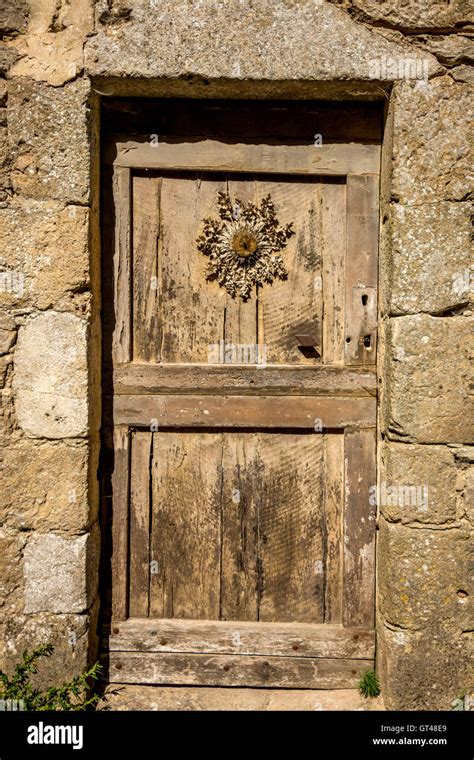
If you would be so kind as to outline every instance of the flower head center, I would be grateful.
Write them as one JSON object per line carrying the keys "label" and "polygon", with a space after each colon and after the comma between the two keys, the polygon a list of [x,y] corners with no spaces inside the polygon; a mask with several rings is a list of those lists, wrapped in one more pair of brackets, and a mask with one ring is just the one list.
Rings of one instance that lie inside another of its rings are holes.
{"label": "flower head center", "polygon": [[234,235],[231,242],[231,246],[234,252],[240,257],[246,258],[254,254],[257,249],[258,245],[255,235],[248,230],[242,229],[237,232]]}

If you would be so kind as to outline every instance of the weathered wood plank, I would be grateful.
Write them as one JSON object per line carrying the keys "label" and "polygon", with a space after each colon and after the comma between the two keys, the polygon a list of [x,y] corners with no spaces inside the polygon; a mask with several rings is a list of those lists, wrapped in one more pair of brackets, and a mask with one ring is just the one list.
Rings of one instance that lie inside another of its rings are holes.
{"label": "weathered wood plank", "polygon": [[345,319],[345,281],[346,235],[346,184],[324,183],[322,187],[322,222],[321,226],[322,288],[324,300],[322,335],[322,349],[323,363],[340,367],[344,362]]}
{"label": "weathered wood plank", "polygon": [[342,176],[350,174],[360,174],[375,173],[379,172],[380,146],[354,143],[334,143],[315,146],[313,141],[303,146],[300,141],[287,141],[282,149],[281,142],[277,141],[273,145],[271,140],[258,144],[240,142],[226,142],[197,135],[177,141],[174,135],[160,135],[158,146],[150,142],[150,135],[138,135],[131,139],[125,135],[115,135],[115,144],[105,151],[104,162],[125,167],[174,170],[227,171],[258,173]]}
{"label": "weathered wood plank", "polygon": [[146,395],[129,396],[119,395],[114,398],[114,417],[116,424],[123,424],[148,427],[151,420],[156,419],[159,425],[167,427],[187,427],[191,426],[208,427],[222,427],[226,426],[264,428],[272,427],[314,429],[316,420],[321,420],[324,428],[366,427],[375,426],[376,401],[371,398],[302,397],[292,396],[282,397],[218,396],[205,396],[177,395],[170,396]]}
{"label": "weathered wood plank", "polygon": [[139,175],[132,177],[133,229],[133,357],[134,361],[157,362],[161,360],[161,327],[159,316],[160,271],[158,251],[160,236],[160,208],[161,178]]}
{"label": "weathered wood plank", "polygon": [[327,624],[342,623],[343,569],[343,516],[344,494],[344,435],[340,433],[332,435],[324,434],[324,485],[325,493],[324,497],[326,538],[325,567],[326,584],[325,593],[325,610],[324,619]]}
{"label": "weathered wood plank", "polygon": [[107,648],[112,651],[122,651],[229,654],[293,657],[371,659],[375,652],[375,634],[373,630],[356,628],[348,629],[338,625],[294,623],[281,623],[230,621],[216,621],[161,619],[137,619],[131,618],[113,627],[113,632],[104,631]]}
{"label": "weathered wood plank", "polygon": [[365,699],[357,689],[344,689],[332,690],[252,688],[184,686],[123,685],[119,687],[115,684],[108,687],[97,709],[102,710],[127,711],[133,710],[164,711],[263,711],[319,711],[323,710],[342,711],[380,711],[384,709],[382,698]]}
{"label": "weathered wood plank", "polygon": [[255,435],[258,469],[253,487],[257,495],[258,521],[259,588],[259,620],[268,621],[320,623],[324,621],[325,554],[325,535],[322,475],[323,456],[322,435],[303,435],[296,433],[264,433]]}
{"label": "weathered wood plank", "polygon": [[208,362],[209,345],[215,344],[223,335],[224,310],[226,293],[217,283],[206,279],[207,258],[197,250],[196,239],[200,233],[203,219],[216,214],[217,192],[225,189],[224,179],[216,176],[187,176],[163,176],[161,184],[160,217],[160,303],[159,316],[161,324],[162,341],[161,354],[164,362]]}
{"label": "weathered wood plank", "polygon": [[111,479],[112,491],[112,552],[111,561],[112,593],[111,597],[112,615],[113,620],[124,620],[128,614],[128,601],[129,575],[128,571],[129,551],[129,475],[130,453],[130,434],[127,428],[118,425],[114,430],[113,439],[114,444],[113,455],[113,471]]}
{"label": "weathered wood plank", "polygon": [[[173,393],[190,393],[194,395],[204,393],[249,395],[260,393],[267,395],[323,395],[372,397],[376,395],[377,381],[375,372],[356,369],[352,370],[318,367],[316,371],[312,368],[289,366],[269,367],[254,367],[182,365],[166,365],[152,366],[145,364],[117,365],[114,370],[114,393],[118,395],[139,395]],[[224,353],[225,345],[221,346]]]}
{"label": "weathered wood plank", "polygon": [[[284,280],[276,279],[270,287],[264,286],[260,289],[259,298],[262,314],[264,340],[268,364],[304,364],[313,365],[321,361],[321,335],[323,304],[321,269],[321,202],[322,184],[317,181],[300,180],[296,182],[289,179],[276,181],[258,181],[257,192],[260,198],[270,194],[275,206],[278,218],[282,226],[292,222],[295,233],[288,241],[281,254],[288,276]],[[301,338],[308,334],[314,342],[313,346],[302,347]]]}
{"label": "weathered wood plank", "polygon": [[151,555],[150,614],[167,617],[219,619],[221,480],[222,437],[220,433],[170,432],[164,434],[154,433],[152,473],[152,498],[153,508],[151,534]]}
{"label": "weathered wood plank", "polygon": [[256,459],[256,436],[236,432],[223,433],[222,479],[221,502],[222,506],[220,616],[221,620],[258,620],[259,587],[258,518],[259,485],[256,481],[258,476],[258,463]]}
{"label": "weathered wood plank", "polygon": [[131,214],[131,181],[129,168],[115,167],[113,174],[113,187],[112,192],[114,211],[114,248],[113,252],[114,290],[113,304],[114,312],[114,326],[112,340],[112,356],[114,363],[131,361]]}
{"label": "weathered wood plank", "polygon": [[347,250],[345,270],[346,274],[346,301],[345,318],[346,324],[345,365],[366,365],[375,364],[376,360],[377,294],[378,244],[379,232],[378,194],[379,178],[377,174],[372,176],[348,176],[347,181]]}
{"label": "weathered wood plank", "polygon": [[135,431],[131,435],[130,486],[130,581],[129,614],[133,616],[147,616],[149,611],[149,583],[150,561],[149,556],[150,492],[150,466],[152,453],[153,433],[144,431]]}
{"label": "weathered wood plank", "polygon": [[247,686],[255,687],[266,686],[285,688],[354,688],[365,669],[373,667],[373,659],[322,659],[272,656],[264,657],[201,654],[190,653],[186,654],[165,653],[111,652],[103,657],[104,664],[109,664],[108,676],[111,683],[165,684]]}
{"label": "weathered wood plank", "polygon": [[[226,345],[232,344],[240,347],[245,345],[256,346],[257,342],[257,325],[256,288],[254,288],[251,298],[245,302],[239,297],[233,298],[225,291],[224,329],[223,333],[215,336],[223,339]],[[226,182],[226,189],[234,203],[238,198],[244,205],[257,199],[256,183],[253,177],[249,177],[244,180],[240,180],[233,178],[228,178]],[[225,358],[229,357],[234,361],[232,352],[226,352]],[[214,208],[214,215],[216,215],[217,208]]]}
{"label": "weathered wood plank", "polygon": [[345,431],[344,442],[345,481],[344,526],[343,550],[344,554],[344,579],[343,624],[348,627],[355,626],[369,627],[374,625],[374,613],[375,541],[376,506],[370,504],[371,487],[376,484],[376,447],[375,432],[371,430]]}

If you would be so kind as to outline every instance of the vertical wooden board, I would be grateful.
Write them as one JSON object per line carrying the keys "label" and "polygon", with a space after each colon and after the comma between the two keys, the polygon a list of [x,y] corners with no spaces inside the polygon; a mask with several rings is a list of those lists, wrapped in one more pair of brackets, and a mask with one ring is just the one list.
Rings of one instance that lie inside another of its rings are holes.
{"label": "vertical wooden board", "polygon": [[344,434],[340,433],[325,433],[323,438],[324,446],[324,497],[325,505],[327,540],[325,576],[326,580],[325,597],[325,622],[331,624],[342,623],[343,564],[344,466]]}
{"label": "vertical wooden board", "polygon": [[219,618],[222,451],[222,433],[176,432],[169,431],[154,433],[152,471],[152,504],[151,553],[150,614],[159,617],[215,620]]}
{"label": "vertical wooden board", "polygon": [[117,620],[124,620],[128,615],[128,570],[129,548],[129,484],[130,434],[127,428],[118,425],[114,430],[113,455],[113,469],[111,481],[112,489],[112,555],[111,559],[112,597],[112,619]]}
{"label": "vertical wooden board", "polygon": [[221,582],[221,620],[258,620],[259,577],[257,504],[264,485],[262,478],[262,468],[257,456],[254,434],[236,432],[223,432],[224,444],[222,466],[223,477],[222,498],[222,559]]}
{"label": "vertical wooden board", "polygon": [[347,179],[347,245],[346,268],[346,320],[345,365],[365,365],[376,364],[377,292],[378,240],[379,232],[378,193],[379,175],[365,175],[361,176],[349,175]]}
{"label": "vertical wooden board", "polygon": [[160,361],[161,345],[161,327],[159,319],[159,306],[158,302],[159,284],[158,249],[160,222],[160,203],[161,177],[146,175],[135,175],[132,179],[133,236],[133,322],[132,339],[134,360],[155,363]]}
{"label": "vertical wooden board", "polygon": [[259,605],[259,620],[267,622],[324,622],[325,557],[326,545],[322,474],[323,470],[323,439],[317,433],[305,435],[289,433],[260,433],[258,437],[257,451],[261,470],[261,487],[258,492],[258,540],[260,584]]}
{"label": "vertical wooden board", "polygon": [[[238,294],[233,298],[226,292],[225,303],[224,338],[226,345],[232,344],[239,346],[240,351],[242,346],[254,346],[257,342],[257,308],[256,301],[257,295],[255,288],[248,302],[244,302]],[[238,198],[244,204],[255,201],[255,183],[253,178],[248,178],[244,180],[240,180],[229,178],[226,184],[227,190],[233,202]],[[227,356],[232,358],[232,352],[227,350]]]}
{"label": "vertical wooden board", "polygon": [[323,320],[322,350],[323,364],[342,366],[344,362],[345,316],[345,269],[346,247],[346,185],[342,183],[333,183],[325,181],[321,186],[322,196],[322,231],[321,238],[322,256]]}
{"label": "vertical wooden board", "polygon": [[113,252],[114,290],[114,324],[112,340],[112,356],[114,363],[121,363],[129,361],[131,357],[131,218],[131,189],[130,170],[122,167],[114,167],[113,174],[113,200],[114,248]]}
{"label": "vertical wooden board", "polygon": [[370,503],[371,489],[376,484],[375,433],[373,429],[355,431],[346,431],[344,443],[345,490],[344,509],[344,538],[343,542],[344,562],[343,623],[345,627],[373,627],[374,621],[375,530],[376,507]]}
{"label": "vertical wooden board", "polygon": [[[287,241],[287,246],[281,253],[288,275],[286,280],[277,279],[271,284],[264,284],[259,290],[262,312],[264,340],[267,348],[267,359],[268,363],[313,364],[320,361],[322,318],[322,279],[321,275],[322,251],[321,206],[322,198],[320,181],[314,178],[310,181],[301,179],[294,181],[258,181],[257,186],[258,199],[270,194],[275,205],[277,217],[282,226],[292,222],[295,235]],[[298,335],[311,336],[315,339],[316,347],[299,348]]]}
{"label": "vertical wooden board", "polygon": [[202,223],[205,218],[217,216],[217,192],[225,189],[224,179],[194,175],[167,175],[162,178],[160,213],[161,223],[160,256],[161,260],[160,275],[160,316],[162,336],[162,346],[161,355],[164,362],[208,362],[209,346],[217,344],[223,335],[225,292],[215,281],[209,282],[206,278],[207,258],[197,250],[196,239],[202,231]]}
{"label": "vertical wooden board", "polygon": [[149,581],[150,561],[149,557],[150,509],[150,469],[153,433],[146,431],[136,431],[132,433],[131,446],[130,475],[130,577],[129,616],[134,617],[147,617],[149,608]]}

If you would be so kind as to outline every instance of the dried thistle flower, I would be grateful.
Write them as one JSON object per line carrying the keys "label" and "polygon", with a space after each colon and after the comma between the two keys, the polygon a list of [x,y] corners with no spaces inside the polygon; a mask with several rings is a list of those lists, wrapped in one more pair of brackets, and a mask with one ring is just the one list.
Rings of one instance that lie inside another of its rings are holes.
{"label": "dried thistle flower", "polygon": [[232,202],[228,193],[219,192],[217,198],[219,218],[208,218],[203,220],[203,231],[196,241],[198,250],[208,257],[207,280],[216,279],[232,297],[239,295],[244,301],[249,300],[253,286],[265,283],[272,283],[275,278],[285,279],[288,274],[281,257],[278,253],[286,246],[286,242],[294,233],[291,223],[283,227],[279,224],[270,194],[263,198],[259,204],[250,203],[244,204],[239,198]]}

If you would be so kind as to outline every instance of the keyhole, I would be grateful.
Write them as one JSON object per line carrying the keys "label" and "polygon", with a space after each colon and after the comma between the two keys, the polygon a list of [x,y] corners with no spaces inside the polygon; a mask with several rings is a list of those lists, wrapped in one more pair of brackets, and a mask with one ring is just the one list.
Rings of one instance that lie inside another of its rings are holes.
{"label": "keyhole", "polygon": [[371,346],[371,337],[370,335],[366,335],[365,337],[364,335],[364,345],[366,348],[370,348]]}
{"label": "keyhole", "polygon": [[366,306],[368,301],[368,296],[367,294],[363,294],[361,298],[362,304],[364,306]]}

